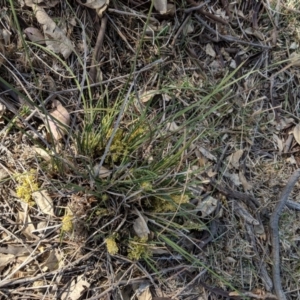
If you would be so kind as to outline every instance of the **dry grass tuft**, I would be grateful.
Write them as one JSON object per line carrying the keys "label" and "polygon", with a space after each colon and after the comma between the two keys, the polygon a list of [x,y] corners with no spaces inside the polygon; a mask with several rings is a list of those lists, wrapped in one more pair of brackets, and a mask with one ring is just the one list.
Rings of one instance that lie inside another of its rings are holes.
{"label": "dry grass tuft", "polygon": [[[298,124],[299,120],[299,26],[297,1],[239,1],[211,1],[196,9],[195,1],[169,3],[169,12],[161,15],[150,2],[117,0],[110,3],[102,18],[93,9],[74,1],[46,1],[43,10],[65,36],[65,41],[56,40],[48,30],[46,36],[30,2],[9,0],[1,4],[0,26],[0,214],[0,285],[2,298],[55,299],[178,299],[275,299],[271,270],[273,262],[271,255],[269,221],[280,194],[294,169],[299,166]],[[279,227],[282,285],[287,299],[299,299],[299,213],[286,207],[281,216]],[[299,182],[291,195],[291,200],[298,202]],[[35,30],[41,31],[39,40],[31,38]],[[60,48],[71,44],[73,49]],[[53,43],[59,48],[55,53]]]}

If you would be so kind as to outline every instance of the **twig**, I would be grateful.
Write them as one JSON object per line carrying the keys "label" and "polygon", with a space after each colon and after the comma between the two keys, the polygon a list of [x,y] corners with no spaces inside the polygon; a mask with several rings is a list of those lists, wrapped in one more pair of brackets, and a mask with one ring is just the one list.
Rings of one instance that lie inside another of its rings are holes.
{"label": "twig", "polygon": [[131,51],[132,51],[133,54],[136,55],[136,52],[132,47],[125,36],[121,31],[117,25],[115,23],[111,17],[107,14],[106,15],[110,23],[114,28],[120,37]]}
{"label": "twig", "polygon": [[[225,298],[229,299],[229,296],[231,299],[235,299],[238,300],[243,298],[239,296],[230,296],[229,292],[224,290],[223,289],[211,286],[202,281],[199,281],[199,284],[203,286],[203,287],[216,295],[221,296]],[[242,296],[242,293],[241,294]]]}
{"label": "twig", "polygon": [[171,46],[174,46],[177,38],[178,38],[179,35],[185,27],[191,16],[191,14],[189,13],[184,20],[177,31],[175,35],[171,44]]}
{"label": "twig", "polygon": [[200,277],[201,277],[207,273],[207,269],[205,269],[203,270],[196,275],[192,280],[185,284],[183,288],[178,289],[176,293],[172,297],[173,299],[178,297],[178,296],[182,294],[182,292],[188,288],[190,286],[191,286],[196,283],[197,279],[198,281]]}
{"label": "twig", "polygon": [[213,14],[203,10],[204,9],[200,9],[199,12],[208,18],[216,22],[220,23],[224,25],[228,25],[228,22],[225,20],[214,15]]}
{"label": "twig", "polygon": [[246,205],[247,205],[255,212],[260,205],[258,201],[253,197],[251,195],[247,194],[237,191],[231,190],[227,188],[222,186],[215,181],[217,180],[211,179],[210,182],[212,185],[214,187],[221,193],[228,197],[243,201]]}
{"label": "twig", "polygon": [[[81,81],[80,86],[80,90],[79,94],[77,98],[78,99],[74,111],[78,111],[80,107],[82,101],[83,93],[83,87],[87,78],[87,67],[88,55],[88,51],[86,35],[85,27],[83,23],[82,22],[80,23],[82,30],[82,38],[84,51],[83,68],[83,72]],[[76,113],[72,119],[72,122],[69,128],[70,133],[74,130],[78,115]],[[66,145],[69,145],[69,142],[71,138],[71,134],[69,134],[68,134],[66,142]],[[69,147],[70,150],[73,147]],[[94,79],[95,78],[91,79],[94,80]]]}
{"label": "twig", "polygon": [[222,5],[228,16],[231,21],[232,16],[231,13],[229,6],[228,0],[221,0]]}
{"label": "twig", "polygon": [[160,22],[156,19],[154,17],[150,17],[150,19],[148,16],[134,11],[134,13],[125,11],[121,11],[116,9],[110,8],[108,8],[108,12],[114,13],[122,15],[131,16],[137,18],[144,19],[148,19],[152,22],[160,24]]}
{"label": "twig", "polygon": [[199,16],[195,15],[196,19],[205,27],[212,33],[219,37],[222,40],[229,42],[235,42],[241,44],[255,47],[259,47],[265,49],[269,49],[272,47],[264,45],[250,42],[244,41],[228,35],[223,35],[219,33],[208,25],[205,21],[202,20]]}
{"label": "twig", "polygon": [[100,53],[103,43],[105,33],[107,22],[107,17],[108,16],[104,15],[101,22],[101,26],[98,34],[96,43],[92,59],[92,66],[90,72],[90,74],[91,82],[94,83],[96,82],[98,63],[100,55]]}
{"label": "twig", "polygon": [[209,243],[214,239],[217,234],[217,221],[213,220],[212,221],[209,230],[207,238],[206,235],[199,243],[199,247],[202,249]]}
{"label": "twig", "polygon": [[286,204],[286,206],[290,209],[298,211],[300,211],[300,203],[295,202],[290,200],[288,200]]}
{"label": "twig", "polygon": [[250,224],[255,225],[259,225],[259,221],[252,216],[247,210],[236,202],[233,202],[234,210],[235,213],[247,223]]}
{"label": "twig", "polygon": [[228,147],[229,149],[229,144],[226,144],[225,148],[224,148],[220,157],[217,162],[217,163],[214,168],[214,172],[218,173],[221,167],[222,163],[224,160],[224,158],[227,152]]}
{"label": "twig", "polygon": [[[42,278],[55,276],[56,275],[60,273],[62,274],[65,270],[65,272],[69,272],[74,275],[74,272],[78,270],[85,269],[85,271],[87,267],[86,265],[75,267],[75,265],[85,259],[86,260],[91,256],[92,256],[93,252],[91,251],[85,255],[75,261],[71,262],[67,265],[57,270],[46,273],[43,273],[43,272],[38,275],[34,277],[33,276],[29,277],[25,277],[20,279],[18,279],[0,280],[0,285],[1,289],[4,287],[20,284],[27,284],[38,280]],[[44,253],[43,252],[38,254],[35,258],[42,255]],[[66,275],[65,273],[63,274]]]}
{"label": "twig", "polygon": [[256,2],[256,4],[254,6],[252,20],[252,25],[253,23],[252,27],[256,30],[259,28],[258,23],[258,15],[260,8],[261,4],[260,2]]}
{"label": "twig", "polygon": [[281,213],[283,209],[287,203],[289,195],[300,176],[300,169],[297,169],[290,178],[285,188],[282,192],[280,196],[279,200],[271,216],[270,221],[270,232],[271,236],[272,254],[273,265],[272,267],[273,283],[276,295],[277,295],[278,299],[283,300],[287,299],[282,288],[280,274],[280,262],[279,243],[279,239],[278,224]]}
{"label": "twig", "polygon": [[292,142],[294,137],[293,134],[289,134],[289,135],[286,141],[285,140],[285,144],[284,148],[283,153],[288,153],[291,147]]}
{"label": "twig", "polygon": [[211,1],[209,0],[207,1],[206,1],[196,6],[194,6],[190,8],[184,10],[184,13],[188,13],[199,10],[208,3]]}
{"label": "twig", "polygon": [[277,2],[275,10],[276,11],[275,22],[276,28],[280,27],[278,26],[279,24],[279,20],[281,9],[281,1],[279,0],[277,0]]}
{"label": "twig", "polygon": [[19,97],[16,92],[7,85],[4,80],[0,77],[0,88],[2,89],[3,93],[6,93],[7,92],[12,98],[16,103],[20,104],[20,100]]}
{"label": "twig", "polygon": [[84,90],[94,87],[96,87],[116,81],[117,81],[129,78],[127,77],[138,75],[149,70],[156,65],[164,63],[167,59],[165,58],[163,59],[161,58],[157,60],[151,63],[150,63],[141,69],[137,71],[136,71],[123,75],[98,82],[89,84],[82,86],[81,85],[81,90],[78,89],[78,87],[74,88],[65,89],[51,93],[43,102],[44,106],[54,98],[57,96],[68,93],[81,91]]}
{"label": "twig", "polygon": [[246,231],[248,235],[248,239],[255,254],[253,257],[253,261],[256,268],[259,272],[265,287],[265,288],[268,292],[272,290],[273,286],[273,282],[268,273],[265,262],[265,259],[262,259],[261,255],[259,255],[257,247],[257,245],[255,237],[254,229],[252,225],[245,223],[245,225]]}
{"label": "twig", "polygon": [[[214,15],[213,14],[206,11],[201,8],[201,5],[203,4],[198,5],[194,0],[188,0],[187,2],[196,8],[196,10],[200,12],[202,14],[208,18],[209,18],[214,21],[225,25],[228,25],[228,22],[225,20]],[[209,2],[211,1],[206,1]],[[204,4],[206,4],[205,2]]]}

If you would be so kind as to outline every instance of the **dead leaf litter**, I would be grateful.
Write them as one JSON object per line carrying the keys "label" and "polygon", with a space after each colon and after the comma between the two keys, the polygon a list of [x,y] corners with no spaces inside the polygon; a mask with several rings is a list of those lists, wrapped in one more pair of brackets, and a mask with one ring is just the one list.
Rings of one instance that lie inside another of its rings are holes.
{"label": "dead leaf litter", "polygon": [[298,278],[299,264],[299,183],[296,177],[300,163],[299,56],[299,5],[297,1],[224,1],[186,2],[159,0],[147,2],[138,0],[122,1],[42,1],[21,0],[0,2],[0,215],[0,285],[2,297],[19,299],[201,299],[300,299]]}

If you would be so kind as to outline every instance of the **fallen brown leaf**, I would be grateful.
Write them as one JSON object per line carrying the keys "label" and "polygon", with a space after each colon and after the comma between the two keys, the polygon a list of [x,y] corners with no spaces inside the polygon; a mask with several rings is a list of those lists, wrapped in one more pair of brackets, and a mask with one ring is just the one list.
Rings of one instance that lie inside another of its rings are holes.
{"label": "fallen brown leaf", "polygon": [[161,14],[166,14],[167,12],[167,0],[154,0],[153,3],[154,6],[157,11]]}
{"label": "fallen brown leaf", "polygon": [[42,213],[54,216],[53,203],[52,199],[51,198],[46,190],[42,190],[40,191],[36,191],[32,193],[32,197],[42,212]]}
{"label": "fallen brown leaf", "polygon": [[54,140],[54,141],[58,141],[62,139],[63,136],[66,132],[66,126],[68,126],[70,122],[70,116],[68,112],[64,106],[57,100],[53,100],[53,106],[54,108],[50,114],[50,116],[47,116],[45,122],[47,128],[49,132],[52,136]]}
{"label": "fallen brown leaf", "polygon": [[146,219],[141,215],[134,221],[133,228],[138,237],[143,238],[148,237],[149,232],[150,234],[149,228],[148,228]]}
{"label": "fallen brown leaf", "polygon": [[102,17],[103,12],[105,11],[109,3],[109,0],[88,0],[83,2],[78,0],[76,1],[80,3],[80,4],[90,8],[95,9],[99,17]]}
{"label": "fallen brown leaf", "polygon": [[74,48],[71,41],[66,35],[47,14],[44,9],[39,6],[33,6],[33,9],[38,22],[42,25],[44,33],[45,39],[46,44],[49,49],[55,53],[61,53],[66,60],[70,55]]}
{"label": "fallen brown leaf", "polygon": [[233,168],[238,169],[240,164],[239,161],[242,156],[244,152],[244,150],[240,150],[242,149],[238,150],[232,154],[231,154],[229,158],[229,162]]}
{"label": "fallen brown leaf", "polygon": [[295,139],[298,144],[300,144],[300,124],[298,124],[294,127],[293,134]]}
{"label": "fallen brown leaf", "polygon": [[29,27],[25,29],[24,32],[30,41],[34,42],[38,44],[46,44],[44,36],[39,29],[33,27]]}

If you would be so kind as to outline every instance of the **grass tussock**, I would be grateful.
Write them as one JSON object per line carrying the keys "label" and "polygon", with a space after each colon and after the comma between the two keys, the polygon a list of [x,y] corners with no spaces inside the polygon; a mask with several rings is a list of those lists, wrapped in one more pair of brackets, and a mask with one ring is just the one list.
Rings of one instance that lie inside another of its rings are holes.
{"label": "grass tussock", "polygon": [[[101,18],[95,10],[75,1],[63,1],[38,7],[11,0],[1,4],[0,76],[0,191],[0,212],[3,217],[0,252],[8,263],[0,263],[0,286],[6,296],[21,297],[16,287],[26,290],[26,297],[55,297],[66,300],[69,285],[82,292],[73,299],[123,299],[137,295],[145,284],[151,296],[177,299],[212,298],[233,299],[275,299],[271,272],[272,264],[268,223],[279,194],[291,173],[299,164],[296,126],[299,122],[298,59],[297,3],[289,1],[279,8],[272,2],[247,1],[239,3],[230,1],[228,7],[221,0],[208,3],[197,11],[190,11],[194,3],[176,1],[170,4],[168,13],[160,15],[155,2],[113,0]],[[287,299],[298,299],[298,213],[287,209],[282,214],[280,226],[282,283]],[[37,11],[48,15],[48,21],[55,30],[45,36]],[[22,248],[22,256],[12,249],[2,252],[12,244]],[[291,198],[297,201],[298,184]],[[40,191],[42,196],[37,200],[31,195]],[[57,289],[50,288],[54,279],[57,283]],[[43,35],[39,39],[36,30]]]}

